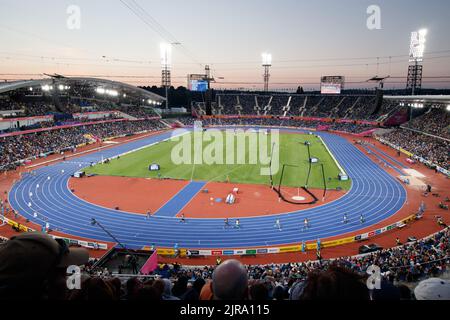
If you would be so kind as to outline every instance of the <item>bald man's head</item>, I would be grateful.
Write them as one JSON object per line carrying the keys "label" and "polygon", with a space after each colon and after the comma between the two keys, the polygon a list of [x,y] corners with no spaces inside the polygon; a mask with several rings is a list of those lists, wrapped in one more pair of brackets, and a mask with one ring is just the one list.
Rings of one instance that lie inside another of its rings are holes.
{"label": "bald man's head", "polygon": [[244,300],[247,292],[248,286],[247,272],[243,265],[239,261],[235,260],[227,260],[219,266],[216,269],[213,274],[213,292],[215,300]]}

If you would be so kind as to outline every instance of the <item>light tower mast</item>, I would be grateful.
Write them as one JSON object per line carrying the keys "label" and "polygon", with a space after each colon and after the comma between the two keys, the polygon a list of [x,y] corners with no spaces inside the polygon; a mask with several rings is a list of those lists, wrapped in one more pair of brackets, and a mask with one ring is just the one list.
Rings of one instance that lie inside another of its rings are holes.
{"label": "light tower mast", "polygon": [[270,68],[272,65],[272,55],[268,53],[263,53],[262,56],[262,65],[264,68],[264,77],[263,75],[264,81],[264,92],[268,93],[269,87],[270,72]]}
{"label": "light tower mast", "polygon": [[171,62],[172,48],[171,44],[164,43],[160,45],[161,58],[162,74],[162,85],[165,89],[166,105],[166,109],[170,108],[169,107],[168,91],[171,85]]}

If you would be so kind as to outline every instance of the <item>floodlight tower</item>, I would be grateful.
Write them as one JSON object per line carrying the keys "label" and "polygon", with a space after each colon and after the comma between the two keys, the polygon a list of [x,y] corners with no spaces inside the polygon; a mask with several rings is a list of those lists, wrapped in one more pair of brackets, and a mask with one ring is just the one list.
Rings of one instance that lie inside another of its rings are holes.
{"label": "floodlight tower", "polygon": [[171,62],[172,48],[171,44],[166,43],[162,43],[160,46],[161,57],[162,75],[162,85],[165,89],[166,105],[166,109],[170,108],[169,107],[168,91],[171,85]]}
{"label": "floodlight tower", "polygon": [[271,65],[272,67],[272,55],[268,53],[263,53],[262,56],[262,65],[264,68],[264,92],[268,92],[269,88],[270,70]]}
{"label": "floodlight tower", "polygon": [[409,65],[408,70],[407,84],[406,89],[411,91],[412,95],[415,95],[417,89],[420,89],[422,85],[423,65],[422,64],[424,55],[427,31],[426,29],[422,29],[411,33],[410,49],[409,60],[410,63],[415,63]]}

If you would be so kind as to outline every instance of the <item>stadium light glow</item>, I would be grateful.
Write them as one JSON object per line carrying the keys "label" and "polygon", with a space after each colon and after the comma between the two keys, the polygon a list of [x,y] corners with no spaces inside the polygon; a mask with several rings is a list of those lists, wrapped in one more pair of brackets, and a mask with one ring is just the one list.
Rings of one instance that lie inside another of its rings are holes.
{"label": "stadium light glow", "polygon": [[48,92],[48,91],[52,90],[52,86],[46,85],[44,85],[41,87],[42,91]]}
{"label": "stadium light glow", "polygon": [[446,110],[449,111],[450,111],[450,105],[447,105]]}
{"label": "stadium light glow", "polygon": [[162,43],[160,46],[161,59],[161,63],[162,67],[166,68],[170,68],[172,62],[171,60],[172,52],[172,48],[171,44],[166,43]]}
{"label": "stadium light glow", "polygon": [[119,94],[119,92],[115,90],[106,89],[101,87],[96,88],[96,90],[98,94],[104,95],[105,94],[113,97],[117,97]]}
{"label": "stadium light glow", "polygon": [[272,64],[272,55],[268,53],[262,53],[262,65],[265,66],[271,66]]}
{"label": "stadium light glow", "polygon": [[423,60],[425,49],[426,37],[428,33],[428,29],[422,29],[418,31],[416,31],[411,33],[410,48],[409,61],[412,62],[422,62]]}

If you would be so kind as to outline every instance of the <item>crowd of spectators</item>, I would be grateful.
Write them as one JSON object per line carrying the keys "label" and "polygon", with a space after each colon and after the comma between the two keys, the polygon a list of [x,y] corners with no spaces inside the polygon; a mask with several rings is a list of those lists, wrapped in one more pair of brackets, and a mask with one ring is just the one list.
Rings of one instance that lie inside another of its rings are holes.
{"label": "crowd of spectators", "polygon": [[408,151],[416,156],[421,157],[442,168],[450,171],[450,142],[405,129],[397,129],[382,136],[383,139],[391,143]]}
{"label": "crowd of spectators", "polygon": [[[299,120],[287,118],[207,118],[209,119],[202,119],[203,125],[208,126],[221,125],[219,126],[228,125],[257,126],[280,126],[304,128],[320,130],[331,130],[352,133],[360,133],[374,128],[372,125],[358,124],[352,122],[346,123],[329,122],[314,120]],[[179,120],[185,125],[192,125],[194,122],[185,118]]]}
{"label": "crowd of spectators", "polygon": [[[334,260],[318,260],[313,262],[244,266],[236,260],[228,260],[215,266],[195,267],[185,267],[176,264],[160,266],[154,273],[155,277],[133,276],[126,278],[112,275],[106,270],[94,270],[86,255],[82,253],[80,248],[65,249],[61,259],[59,247],[64,245],[43,234],[22,234],[0,245],[0,258],[7,263],[0,264],[0,299],[27,298],[77,300],[135,300],[139,301],[176,300],[190,301],[207,300],[245,300],[258,301],[281,300],[321,300],[325,299],[354,300],[410,300],[414,299],[435,300],[450,300],[450,282],[436,278],[447,272],[450,261],[449,229],[447,228],[427,239],[422,240],[363,256],[345,257]],[[67,287],[65,268],[72,263],[82,266],[81,287],[71,291]],[[368,271],[371,266],[378,266],[380,270],[380,288],[373,290],[367,287]],[[407,284],[420,282],[413,292]]]}
{"label": "crowd of spectators", "polygon": [[441,137],[445,138],[450,139],[450,112],[441,107],[442,108],[433,108],[428,112],[421,116],[416,118],[409,122],[406,126],[413,129]]}
{"label": "crowd of spectators", "polygon": [[254,94],[226,94],[217,96],[217,101],[220,111],[215,110],[215,114],[232,115],[256,115],[258,110],[260,115],[317,117],[328,118],[343,118],[359,120],[375,120],[381,116],[390,112],[399,103],[392,103],[386,100],[378,112],[376,106],[376,96],[362,95],[294,95],[284,94],[266,96],[262,96]]}
{"label": "crowd of spectators", "polygon": [[139,132],[159,130],[165,127],[159,120],[140,120],[138,121],[126,121],[108,122],[89,125],[83,125],[62,129],[45,131],[29,134],[10,136],[0,138],[0,170],[14,169],[24,160],[39,157],[51,153],[71,149],[78,145],[90,142],[91,140],[88,135],[100,139],[134,134]]}

